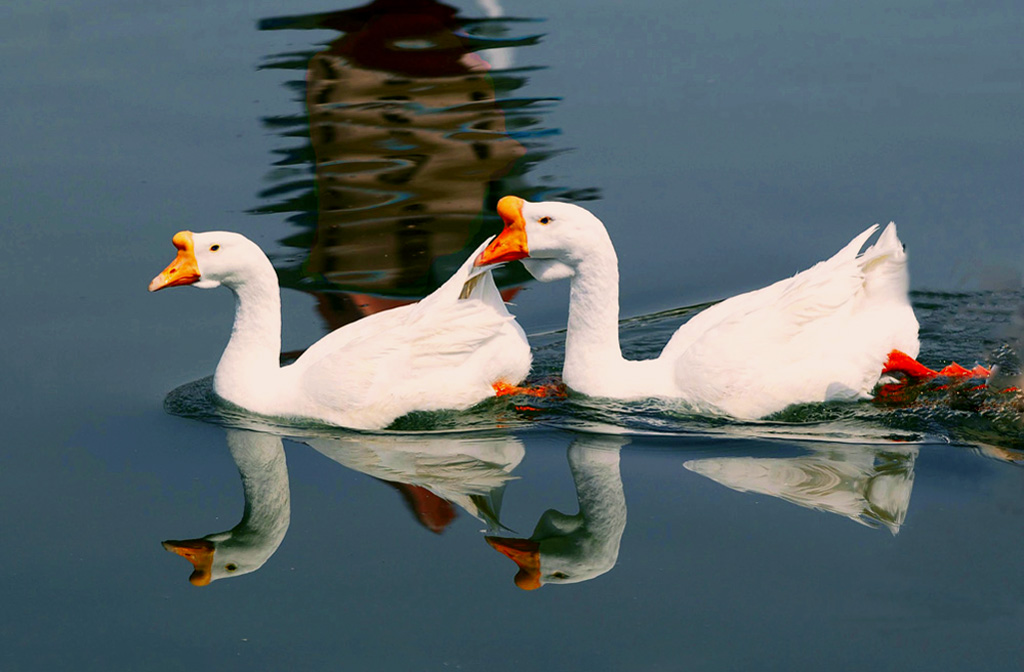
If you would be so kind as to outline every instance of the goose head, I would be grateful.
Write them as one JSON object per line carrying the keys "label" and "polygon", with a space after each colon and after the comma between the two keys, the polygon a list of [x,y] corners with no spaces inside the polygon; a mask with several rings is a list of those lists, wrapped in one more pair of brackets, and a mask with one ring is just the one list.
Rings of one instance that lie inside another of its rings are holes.
{"label": "goose head", "polygon": [[515,562],[519,569],[514,578],[515,585],[524,590],[533,590],[547,584],[570,584],[584,582],[605,574],[615,566],[625,525],[625,502],[621,500],[610,505],[607,518],[595,516],[593,520],[584,512],[572,516],[553,510],[546,511],[538,522],[535,532],[529,539],[485,536],[486,542],[497,551]]}
{"label": "goose head", "polygon": [[157,291],[166,287],[189,285],[204,289],[214,288],[223,284],[234,289],[259,274],[265,274],[268,269],[273,273],[272,266],[264,253],[257,245],[241,234],[219,231],[196,233],[189,231],[179,231],[171,240],[178,251],[177,257],[149,284],[149,292]]}
{"label": "goose head", "polygon": [[477,258],[474,263],[477,267],[519,260],[535,278],[544,282],[572,277],[584,259],[615,257],[606,229],[601,221],[587,210],[573,204],[557,202],[529,202],[514,196],[506,196],[499,201],[497,210],[504,223],[504,229]]}
{"label": "goose head", "polygon": [[229,531],[208,535],[202,538],[182,540],[168,540],[161,542],[164,549],[187,559],[195,568],[188,581],[195,586],[205,586],[216,580],[244,575],[260,569],[277,549],[284,536],[289,521],[285,518],[270,535],[266,531],[246,529],[243,523]]}

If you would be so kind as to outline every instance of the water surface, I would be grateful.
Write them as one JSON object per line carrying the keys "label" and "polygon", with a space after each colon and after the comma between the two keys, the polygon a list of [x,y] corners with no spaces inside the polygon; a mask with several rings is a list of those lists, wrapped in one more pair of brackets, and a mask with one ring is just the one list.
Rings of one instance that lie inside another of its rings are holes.
{"label": "water surface", "polygon": [[[286,358],[330,329],[429,292],[498,222],[492,206],[503,194],[582,201],[605,221],[621,256],[623,349],[632,357],[651,356],[698,305],[784,277],[834,252],[870,223],[896,220],[907,248],[926,364],[996,362],[1008,383],[1019,371],[1021,215],[1022,12],[1014,3],[945,3],[917,0],[897,6],[735,3],[702,7],[665,3],[457,3],[457,13],[431,2],[333,5],[270,2],[145,8],[118,2],[18,4],[0,24],[5,100],[0,196],[7,234],[0,255],[6,461],[0,472],[3,562],[0,669],[179,669],[196,661],[226,669],[801,669],[814,667],[994,670],[1018,667],[1024,586],[1017,570],[1024,503],[1020,398],[972,385],[927,385],[898,400],[794,408],[755,424],[704,418],[656,404],[611,404],[585,399],[493,401],[465,413],[412,417],[384,434],[285,426],[225,411],[210,402],[207,383],[231,327],[227,292],[145,292],[145,285],[168,261],[175,230],[243,231],[270,252],[283,283]],[[548,380],[559,372],[567,287],[536,284],[510,266],[499,281],[535,346],[535,379]],[[191,551],[198,568],[169,550]]]}

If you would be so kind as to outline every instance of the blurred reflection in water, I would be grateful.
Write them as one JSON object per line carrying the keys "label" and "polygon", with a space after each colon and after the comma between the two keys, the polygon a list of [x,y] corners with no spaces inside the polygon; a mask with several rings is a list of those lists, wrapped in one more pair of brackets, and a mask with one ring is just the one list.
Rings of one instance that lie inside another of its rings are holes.
{"label": "blurred reflection in water", "polygon": [[[262,30],[331,29],[342,33],[323,50],[312,54],[279,54],[268,59],[265,68],[305,69],[305,83],[296,83],[303,95],[307,116],[267,120],[288,137],[309,136],[309,147],[287,151],[278,166],[292,169],[281,177],[283,183],[261,194],[268,199],[289,198],[260,209],[264,212],[289,212],[304,232],[286,239],[284,244],[309,250],[308,256],[277,261],[284,285],[310,291],[341,288],[344,292],[318,293],[321,311],[332,329],[367,314],[422,297],[440,285],[474,246],[502,228],[494,210],[497,199],[509,191],[525,191],[527,197],[588,199],[588,193],[529,187],[525,172],[551,154],[543,139],[555,131],[540,129],[541,117],[553,99],[510,98],[511,93],[525,84],[527,69],[510,70],[513,49],[535,43],[539,37],[502,39],[508,20],[460,18],[456,10],[433,0],[378,0],[362,7],[321,14],[265,19],[260,26]],[[315,183],[293,179],[296,169],[311,162],[315,168]],[[499,284],[522,282],[527,276],[519,269],[499,274]],[[495,71],[483,56],[489,55],[507,69]]]}
{"label": "blurred reflection in water", "polygon": [[896,535],[906,517],[914,481],[914,465],[918,450],[910,445],[906,447],[835,444],[827,447],[813,446],[810,455],[791,458],[728,457],[692,460],[683,464],[686,468],[737,491],[765,494],[805,507],[837,514],[871,527],[884,526]]}
{"label": "blurred reflection in water", "polygon": [[580,434],[568,449],[568,462],[576,488],[579,510],[575,515],[567,515],[552,509],[543,513],[530,539],[487,537],[487,543],[519,565],[519,570],[514,579],[516,585],[525,590],[533,590],[545,584],[577,583],[595,578],[611,570],[617,561],[621,539],[626,525],[626,503],[620,471],[620,449],[628,439],[615,435],[608,436]]}
{"label": "blurred reflection in water", "polygon": [[[510,435],[491,435],[420,437],[405,435],[355,435],[301,440],[337,463],[383,481],[399,490],[419,522],[432,532],[440,533],[455,519],[458,506],[486,524],[492,533],[504,529],[498,518],[505,486],[525,454],[521,441]],[[289,483],[282,438],[273,434],[227,428],[227,443],[241,478],[245,503],[241,521],[229,530],[194,539],[164,541],[164,548],[189,560],[195,568],[188,581],[200,587],[219,579],[243,575],[261,568],[281,545],[290,523]]]}

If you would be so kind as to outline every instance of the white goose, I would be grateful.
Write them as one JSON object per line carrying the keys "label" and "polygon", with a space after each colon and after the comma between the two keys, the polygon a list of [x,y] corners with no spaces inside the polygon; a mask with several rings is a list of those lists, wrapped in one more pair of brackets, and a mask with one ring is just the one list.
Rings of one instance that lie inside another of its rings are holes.
{"label": "white goose", "polygon": [[906,257],[893,224],[886,227],[874,245],[859,253],[878,226],[870,227],[832,257],[792,277],[758,290],[732,297],[699,313],[676,332],[657,359],[633,362],[622,357],[618,334],[618,270],[616,253],[603,224],[587,210],[568,203],[532,203],[507,195],[497,206],[506,227],[475,261],[478,266],[521,259],[529,272],[541,282],[570,278],[571,289],[563,378],[567,386],[586,395],[627,399],[675,398],[696,411],[750,419],[762,418],[791,404],[868,398],[893,350],[914,358],[918,352],[918,323],[909,302]]}
{"label": "white goose", "polygon": [[372,315],[328,334],[289,366],[280,367],[281,325],[280,292],[274,267],[256,244],[236,232],[179,232],[172,240],[179,251],[176,259],[148,285],[150,292],[176,285],[190,285],[205,289],[225,285],[236,295],[236,310],[232,334],[214,374],[213,390],[219,397],[250,412],[266,416],[311,420],[358,429],[380,429],[402,415],[418,410],[465,409],[522,381],[530,369],[531,355],[525,334],[507,310],[489,272],[474,271],[472,261],[479,249],[443,286],[419,302]]}

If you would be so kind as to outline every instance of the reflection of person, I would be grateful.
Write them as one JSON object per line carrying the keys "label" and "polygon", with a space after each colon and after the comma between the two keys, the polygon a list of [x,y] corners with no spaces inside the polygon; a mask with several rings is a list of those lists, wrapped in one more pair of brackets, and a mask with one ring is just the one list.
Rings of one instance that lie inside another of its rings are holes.
{"label": "reflection of person", "polygon": [[[456,9],[435,0],[375,0],[363,6],[327,13],[263,19],[260,30],[327,29],[342,33],[327,48],[303,60],[292,53],[269,57],[265,68],[304,69],[306,116],[267,119],[285,137],[310,137],[310,146],[285,149],[275,181],[311,159],[315,166],[315,180],[280,183],[262,193],[265,198],[291,197],[258,209],[262,212],[292,212],[291,221],[306,229],[283,242],[310,251],[301,267],[279,268],[283,285],[314,294],[328,326],[333,329],[359,318],[419,298],[436,288],[479,242],[502,227],[493,210],[499,197],[512,190],[552,198],[595,199],[594,189],[568,190],[551,184],[533,188],[526,183],[525,172],[555,153],[544,140],[558,131],[539,127],[550,100],[509,96],[528,81],[523,70],[492,71],[478,51],[497,67],[508,68],[516,48],[537,43],[541,36],[503,37],[506,24],[496,3],[485,3],[488,19],[460,17]],[[507,301],[529,276],[515,264],[495,273]]]}
{"label": "reflection of person", "polygon": [[344,32],[328,48],[309,59],[306,76],[306,103],[316,171],[317,225],[305,271],[348,291],[346,296],[321,297],[320,307],[333,329],[364,314],[376,312],[422,297],[437,287],[456,261],[438,263],[436,258],[458,253],[479,243],[484,237],[483,220],[499,194],[490,195],[491,182],[506,174],[527,150],[506,132],[504,115],[498,103],[486,62],[474,53],[454,9],[432,0],[378,0],[362,7],[319,16],[320,25]]}
{"label": "reflection of person", "polygon": [[342,286],[356,286],[365,290],[424,293],[431,288],[430,266],[435,256],[464,249],[487,203],[488,182],[501,175],[525,152],[520,144],[507,135],[490,80],[480,72],[485,63],[462,46],[462,40],[434,17],[424,14],[386,14],[372,18],[360,31],[340,37],[328,50],[311,58],[307,78],[307,102],[312,143],[316,155],[319,208],[317,235],[307,268]]}
{"label": "reflection of person", "polygon": [[240,576],[257,570],[273,555],[282,542],[290,523],[290,492],[284,451],[281,438],[273,435],[230,428],[227,432],[227,443],[241,477],[245,502],[244,511],[241,521],[231,529],[197,539],[164,541],[164,549],[186,558],[193,564],[194,570],[189,580],[193,585],[202,586],[219,579]]}
{"label": "reflection of person", "polygon": [[684,463],[686,468],[734,490],[766,494],[805,507],[837,514],[868,526],[883,525],[895,535],[905,520],[913,487],[916,447],[859,445],[813,446],[811,455],[789,458],[728,457],[693,460]]}
{"label": "reflection of person", "polygon": [[563,584],[587,581],[608,572],[617,562],[621,539],[626,523],[626,503],[620,471],[620,448],[626,440],[619,436],[579,435],[569,448],[568,461],[577,492],[579,511],[576,515],[568,515],[550,509],[542,515],[529,539],[487,537],[488,544],[514,561],[520,568],[514,579],[517,586],[525,590],[533,590],[545,584]]}

